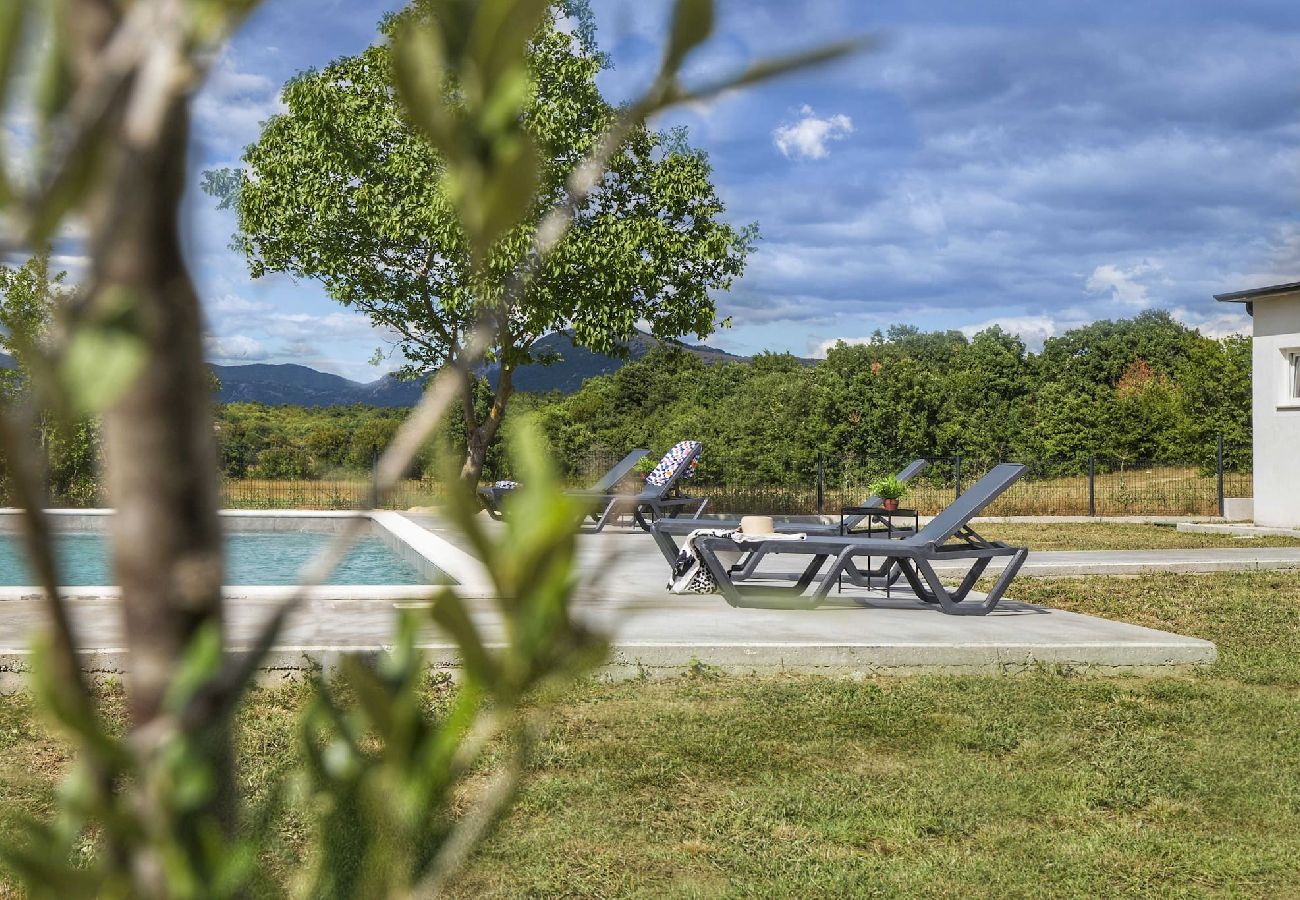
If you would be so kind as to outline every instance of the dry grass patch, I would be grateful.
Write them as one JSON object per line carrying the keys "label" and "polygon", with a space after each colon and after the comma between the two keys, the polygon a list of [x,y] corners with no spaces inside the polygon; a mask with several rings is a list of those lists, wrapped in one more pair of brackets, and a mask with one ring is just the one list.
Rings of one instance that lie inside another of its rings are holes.
{"label": "dry grass patch", "polygon": [[1273,535],[1248,537],[1225,534],[1179,532],[1174,526],[1110,523],[989,523],[975,526],[980,534],[988,538],[1040,551],[1103,550],[1117,551],[1179,549],[1300,547],[1300,538]]}

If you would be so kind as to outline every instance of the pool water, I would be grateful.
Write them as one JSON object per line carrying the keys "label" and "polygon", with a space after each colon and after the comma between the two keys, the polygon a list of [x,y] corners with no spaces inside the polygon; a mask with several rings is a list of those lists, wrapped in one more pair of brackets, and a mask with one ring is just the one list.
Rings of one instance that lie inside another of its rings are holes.
{"label": "pool water", "polygon": [[[293,532],[238,532],[227,534],[225,544],[226,585],[279,585],[294,584],[303,565],[325,546],[331,536],[326,534]],[[379,537],[367,536],[358,539],[346,559],[336,568],[328,583],[356,585],[402,585],[427,583],[426,579],[395,553]],[[64,586],[96,586],[113,584],[106,540],[104,533],[77,532],[58,534],[55,540],[60,584]],[[21,535],[0,535],[0,586],[35,585],[36,581],[27,562],[24,542]]]}

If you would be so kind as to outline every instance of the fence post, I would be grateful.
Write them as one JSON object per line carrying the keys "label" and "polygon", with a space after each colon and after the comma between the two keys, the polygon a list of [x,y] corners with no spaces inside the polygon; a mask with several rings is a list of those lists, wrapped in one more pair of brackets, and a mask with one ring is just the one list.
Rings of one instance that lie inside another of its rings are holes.
{"label": "fence post", "polygon": [[955,497],[959,497],[962,491],[961,488],[961,464],[962,458],[960,454],[954,455],[955,467]]}
{"label": "fence post", "polygon": [[1095,456],[1090,455],[1089,460],[1089,516],[1096,517],[1095,469]]}
{"label": "fence post", "polygon": [[820,449],[817,454],[816,489],[816,509],[818,515],[822,515],[824,511],[824,486],[823,455]]}
{"label": "fence post", "polygon": [[1217,436],[1217,486],[1218,508],[1218,516],[1222,518],[1225,514],[1224,466],[1224,444],[1222,431]]}
{"label": "fence post", "polygon": [[372,448],[372,503],[378,507],[379,501],[379,493],[378,462],[379,454],[377,448]]}

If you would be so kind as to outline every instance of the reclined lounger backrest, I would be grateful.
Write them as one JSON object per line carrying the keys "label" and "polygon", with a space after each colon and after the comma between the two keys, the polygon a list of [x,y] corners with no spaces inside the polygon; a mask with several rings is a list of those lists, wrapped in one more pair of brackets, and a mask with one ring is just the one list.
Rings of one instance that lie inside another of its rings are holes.
{"label": "reclined lounger backrest", "polygon": [[1015,463],[1003,463],[996,466],[953,501],[912,538],[908,539],[909,543],[928,543],[941,544],[964,527],[1024,475],[1027,469],[1026,465]]}
{"label": "reclined lounger backrest", "polygon": [[702,444],[698,441],[684,440],[671,447],[648,477],[642,495],[657,498],[666,497],[679,480],[690,475],[693,470],[696,460],[702,450]]}
{"label": "reclined lounger backrest", "polygon": [[638,448],[633,450],[611,469],[588,490],[593,493],[606,493],[613,489],[635,466],[643,457],[649,454],[649,449]]}
{"label": "reclined lounger backrest", "polygon": [[[929,463],[926,459],[916,459],[895,475],[897,480],[905,484],[928,467]],[[857,526],[868,516],[864,515],[855,515],[843,520],[843,528],[847,530]],[[881,505],[881,498],[872,495],[862,505],[868,507],[877,507]]]}

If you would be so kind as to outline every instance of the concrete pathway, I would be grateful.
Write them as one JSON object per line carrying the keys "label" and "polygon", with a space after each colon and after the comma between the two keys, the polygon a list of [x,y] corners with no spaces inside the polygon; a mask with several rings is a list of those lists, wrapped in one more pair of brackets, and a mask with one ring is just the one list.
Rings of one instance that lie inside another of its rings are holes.
{"label": "concrete pathway", "polygon": [[[630,530],[580,537],[580,559],[584,570],[606,572],[598,591],[579,602],[580,616],[614,635],[613,672],[675,672],[698,662],[734,671],[804,670],[845,674],[906,673],[923,671],[1010,672],[1035,668],[1150,673],[1213,662],[1217,653],[1210,642],[1093,617],[1008,601],[988,617],[947,617],[896,589],[891,599],[857,590],[833,596],[834,604],[814,611],[733,610],[717,596],[675,596],[664,590],[668,567],[648,535]],[[427,589],[387,587],[348,597],[333,588],[320,588],[292,619],[267,675],[292,674],[315,662],[327,665],[341,652],[376,650],[389,642],[395,611],[427,603]],[[1031,554],[1025,575],[1078,575],[1300,568],[1300,548],[1108,552],[1048,552]],[[69,601],[90,670],[120,674],[124,661],[117,600],[82,591]],[[26,668],[30,639],[45,622],[40,602],[30,595],[0,601],[0,683]],[[233,647],[246,646],[284,592],[277,589],[235,588],[229,589],[229,638]],[[454,653],[445,639],[429,628],[422,637],[436,665],[454,666]],[[489,634],[500,633],[493,600],[480,596],[470,601],[475,616]],[[429,540],[458,540],[430,516],[409,515]]]}
{"label": "concrete pathway", "polygon": [[[895,591],[893,599],[874,598],[863,608],[847,596],[814,611],[732,609],[715,596],[654,596],[612,583],[597,596],[584,599],[577,608],[581,618],[612,635],[616,649],[610,670],[617,674],[676,672],[700,663],[730,671],[808,671],[858,675],[933,672],[1015,672],[1039,668],[1144,674],[1212,662],[1217,654],[1212,643],[1093,617],[1007,601],[988,617],[950,617],[910,600],[906,591]],[[360,600],[320,597],[312,599],[292,618],[268,667],[267,676],[298,674],[313,664],[330,665],[341,652],[374,651],[388,643],[396,610],[422,608],[427,600]],[[88,669],[103,674],[123,675],[125,660],[116,599],[81,597],[69,601]],[[45,620],[40,601],[29,599],[0,603],[0,685],[27,668],[26,647]],[[231,596],[228,606],[228,632],[233,648],[246,646],[276,604],[269,596]],[[441,635],[427,627],[421,639],[436,665],[453,666],[455,651]],[[471,600],[472,613],[490,640],[500,634],[500,623],[491,600]]]}

